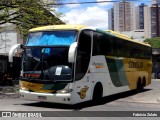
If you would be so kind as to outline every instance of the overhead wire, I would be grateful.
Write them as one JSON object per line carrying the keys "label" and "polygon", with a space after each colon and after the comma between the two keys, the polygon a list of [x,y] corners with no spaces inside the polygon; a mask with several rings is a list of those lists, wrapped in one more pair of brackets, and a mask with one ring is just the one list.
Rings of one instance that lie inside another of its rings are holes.
{"label": "overhead wire", "polygon": [[50,5],[66,5],[79,4],[91,4],[100,3],[113,2],[124,2],[122,1],[129,2],[133,2],[131,1],[136,2],[151,2],[151,0],[144,0],[146,1],[142,0],[120,0],[108,1],[104,0],[106,1],[93,1],[79,2],[66,2],[62,3],[64,2],[58,3],[50,3]]}

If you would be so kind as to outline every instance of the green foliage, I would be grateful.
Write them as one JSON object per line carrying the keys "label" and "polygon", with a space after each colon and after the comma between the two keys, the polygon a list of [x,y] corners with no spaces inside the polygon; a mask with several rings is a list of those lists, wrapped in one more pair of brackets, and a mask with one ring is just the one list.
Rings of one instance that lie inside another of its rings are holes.
{"label": "green foliage", "polygon": [[[26,36],[29,29],[40,26],[48,25],[61,24],[65,24],[54,15],[50,12],[49,11],[50,8],[45,7],[45,5],[42,1],[41,3],[42,0],[1,0],[0,3],[0,25],[6,24],[7,23],[11,23],[16,25],[18,30],[24,35],[22,36]],[[57,1],[58,0],[53,0],[53,2]],[[54,12],[53,9],[52,12]]]}
{"label": "green foliage", "polygon": [[156,38],[152,38],[144,40],[144,42],[148,42],[152,47],[153,48],[160,48],[160,37],[154,37]]}

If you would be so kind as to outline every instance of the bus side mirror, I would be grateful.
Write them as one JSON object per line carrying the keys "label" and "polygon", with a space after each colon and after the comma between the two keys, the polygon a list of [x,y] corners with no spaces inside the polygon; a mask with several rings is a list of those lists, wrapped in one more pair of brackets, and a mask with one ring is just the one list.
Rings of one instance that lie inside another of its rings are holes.
{"label": "bus side mirror", "polygon": [[12,47],[11,48],[9,52],[9,62],[12,63],[13,61],[13,54],[16,49],[20,49],[24,47],[20,44],[17,44]]}
{"label": "bus side mirror", "polygon": [[69,49],[68,58],[68,62],[73,63],[75,61],[75,57],[77,45],[77,42],[75,42],[72,44],[71,45]]}

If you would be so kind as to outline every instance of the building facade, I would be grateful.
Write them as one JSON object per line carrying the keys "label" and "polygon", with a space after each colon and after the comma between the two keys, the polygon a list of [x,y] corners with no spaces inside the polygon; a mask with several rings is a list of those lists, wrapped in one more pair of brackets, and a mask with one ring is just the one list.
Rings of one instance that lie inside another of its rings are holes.
{"label": "building facade", "polygon": [[108,10],[108,29],[110,30],[114,30],[114,8],[112,8]]}
{"label": "building facade", "polygon": [[160,0],[152,0],[152,4],[159,4],[160,6]]}
{"label": "building facade", "polygon": [[1,27],[0,32],[0,55],[8,55],[10,49],[13,45],[18,44],[23,44],[23,40],[22,36],[18,30],[17,30],[15,25],[10,23],[7,23],[0,26]]}
{"label": "building facade", "polygon": [[158,7],[158,4],[153,4],[151,7],[151,37],[160,37],[160,7]]}
{"label": "building facade", "polygon": [[136,6],[136,11],[135,9],[136,18],[135,16],[136,20],[136,29],[144,29],[144,7],[148,6],[143,3],[140,5]]}
{"label": "building facade", "polygon": [[144,17],[145,21],[144,19],[145,25],[145,29],[144,27],[145,31],[145,37],[148,38],[156,37],[160,37],[160,6],[157,4],[152,4],[151,6],[147,7],[145,7]]}
{"label": "building facade", "polygon": [[144,28],[145,34],[145,38],[151,38],[151,10],[149,6],[145,6],[144,9]]}
{"label": "building facade", "polygon": [[143,42],[145,40],[144,35],[145,34],[144,29],[138,29],[140,30],[128,31],[120,32],[120,33],[130,37],[131,39],[139,42]]}
{"label": "building facade", "polygon": [[114,30],[117,31],[121,32],[122,31],[131,31],[136,29],[135,14],[135,4],[132,2],[127,2],[123,1],[125,2],[120,2],[114,3]]}

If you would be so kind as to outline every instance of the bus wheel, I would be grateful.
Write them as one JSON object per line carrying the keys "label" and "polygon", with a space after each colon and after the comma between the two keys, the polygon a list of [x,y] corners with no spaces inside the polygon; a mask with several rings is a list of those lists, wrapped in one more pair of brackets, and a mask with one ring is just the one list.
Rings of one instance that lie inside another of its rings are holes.
{"label": "bus wheel", "polygon": [[143,88],[142,82],[140,76],[138,79],[137,86],[137,90],[138,92],[142,90]]}
{"label": "bus wheel", "polygon": [[142,86],[145,87],[146,85],[146,77],[143,77]]}
{"label": "bus wheel", "polygon": [[92,99],[94,103],[100,103],[102,100],[103,91],[102,84],[101,83],[97,83],[95,86],[93,93],[93,95]]}

